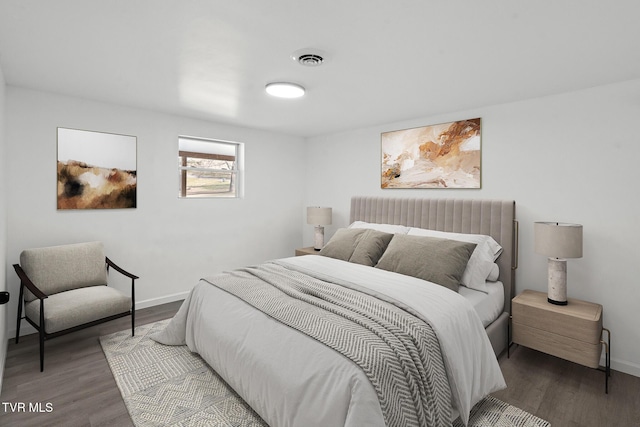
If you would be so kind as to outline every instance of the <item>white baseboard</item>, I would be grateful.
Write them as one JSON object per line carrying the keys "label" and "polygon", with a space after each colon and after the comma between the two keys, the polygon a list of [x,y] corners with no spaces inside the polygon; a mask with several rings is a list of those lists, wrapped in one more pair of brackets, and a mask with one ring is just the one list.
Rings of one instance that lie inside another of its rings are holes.
{"label": "white baseboard", "polygon": [[170,295],[136,302],[136,309],[141,309],[155,306],[168,303],[186,299],[190,292],[189,290],[184,292],[178,293]]}
{"label": "white baseboard", "polygon": [[[187,291],[166,296],[140,301],[136,301],[136,310],[147,308],[172,302],[183,300],[191,293]],[[20,336],[23,336],[37,333],[37,330],[27,322],[23,321],[20,328]],[[16,329],[14,328],[8,330],[8,338],[15,338]]]}
{"label": "white baseboard", "polygon": [[[611,357],[611,369],[617,371],[625,373],[633,376],[640,377],[640,365],[635,363],[617,359]],[[605,366],[604,360],[602,360],[602,366]]]}

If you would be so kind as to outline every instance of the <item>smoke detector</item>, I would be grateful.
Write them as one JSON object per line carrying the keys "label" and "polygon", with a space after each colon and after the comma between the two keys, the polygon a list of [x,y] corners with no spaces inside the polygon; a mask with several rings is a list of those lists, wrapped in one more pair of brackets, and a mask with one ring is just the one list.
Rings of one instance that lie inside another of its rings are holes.
{"label": "smoke detector", "polygon": [[326,60],[326,53],[317,49],[307,48],[295,51],[291,56],[293,60],[304,66],[311,67],[316,67],[322,65]]}

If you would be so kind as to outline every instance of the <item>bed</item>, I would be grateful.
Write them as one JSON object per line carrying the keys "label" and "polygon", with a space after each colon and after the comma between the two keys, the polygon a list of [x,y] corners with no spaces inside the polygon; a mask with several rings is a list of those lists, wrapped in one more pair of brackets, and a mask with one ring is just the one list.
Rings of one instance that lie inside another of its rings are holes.
{"label": "bed", "polygon": [[[329,256],[306,256],[280,259],[203,279],[194,288],[166,329],[154,338],[161,343],[173,345],[184,344],[197,353],[271,426],[320,426],[449,425],[458,415],[466,423],[471,407],[486,395],[506,386],[495,356],[506,347],[509,305],[486,327],[468,298],[420,278]],[[399,225],[417,229],[490,236],[502,246],[502,252],[496,262],[499,268],[498,284],[504,289],[503,301],[511,301],[517,242],[514,230],[515,206],[514,201],[485,201],[354,197],[351,201],[350,223]],[[460,244],[459,252],[473,251],[476,245]],[[402,240],[394,233],[389,242]],[[393,251],[382,249],[382,256]]]}

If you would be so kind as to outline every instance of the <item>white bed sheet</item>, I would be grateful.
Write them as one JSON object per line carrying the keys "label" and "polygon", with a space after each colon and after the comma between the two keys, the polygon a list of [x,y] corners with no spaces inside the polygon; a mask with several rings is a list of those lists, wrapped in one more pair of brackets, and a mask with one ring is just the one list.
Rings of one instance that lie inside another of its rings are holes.
{"label": "white bed sheet", "polygon": [[494,282],[487,281],[485,284],[488,292],[486,293],[462,286],[459,289],[459,294],[461,295],[471,303],[481,320],[485,328],[499,317],[504,310],[504,287],[503,283],[498,281]]}

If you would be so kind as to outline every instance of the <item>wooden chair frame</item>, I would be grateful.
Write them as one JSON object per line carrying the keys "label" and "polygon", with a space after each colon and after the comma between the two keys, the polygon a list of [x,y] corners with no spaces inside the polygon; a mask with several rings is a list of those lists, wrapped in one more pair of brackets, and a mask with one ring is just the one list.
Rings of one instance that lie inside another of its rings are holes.
{"label": "wooden chair frame", "polygon": [[[127,311],[66,329],[50,334],[46,333],[46,327],[44,319],[44,302],[49,296],[40,290],[29,278],[19,264],[14,264],[13,266],[21,282],[20,288],[15,343],[19,343],[19,336],[21,321],[24,317],[39,333],[40,351],[40,371],[43,372],[44,366],[44,344],[45,340],[53,338],[70,333],[102,323],[122,317],[131,315],[131,320],[132,336],[134,336],[135,324],[135,281],[139,277],[123,269],[117,265],[107,257],[105,257],[105,267],[108,273],[111,268],[131,279],[131,298],[132,302],[131,309]],[[37,324],[26,316],[22,316],[24,289],[25,285],[34,296],[40,300],[40,317],[39,324]]]}

